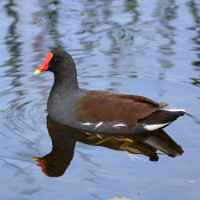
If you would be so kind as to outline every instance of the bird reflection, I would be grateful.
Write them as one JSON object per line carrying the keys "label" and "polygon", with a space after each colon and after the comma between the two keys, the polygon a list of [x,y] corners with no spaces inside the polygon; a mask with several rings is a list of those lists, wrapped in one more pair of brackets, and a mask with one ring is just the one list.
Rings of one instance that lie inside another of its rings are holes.
{"label": "bird reflection", "polygon": [[37,165],[41,167],[44,174],[51,177],[57,177],[62,176],[68,167],[74,155],[75,145],[77,141],[83,143],[90,145],[102,146],[111,149],[119,151],[125,151],[131,154],[140,154],[144,155],[148,157],[150,161],[158,161],[159,157],[157,156],[159,155],[158,150],[171,157],[175,157],[182,154],[183,152],[182,148],[171,138],[163,130],[159,130],[152,132],[147,133],[131,134],[125,134],[121,135],[117,134],[106,134],[86,132],[82,130],[75,129],[71,127],[56,122],[47,115],[47,128],[52,141],[52,151],[48,154],[40,158],[36,157],[32,158],[39,163]]}

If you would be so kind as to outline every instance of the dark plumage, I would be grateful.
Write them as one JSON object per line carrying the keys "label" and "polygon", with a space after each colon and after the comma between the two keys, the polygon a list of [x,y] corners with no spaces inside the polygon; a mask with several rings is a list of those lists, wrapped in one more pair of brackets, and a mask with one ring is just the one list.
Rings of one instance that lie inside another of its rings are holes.
{"label": "dark plumage", "polygon": [[150,131],[162,128],[168,125],[179,117],[185,114],[185,111],[180,109],[168,110],[160,110],[167,106],[167,103],[158,103],[142,96],[118,94],[116,93],[96,90],[90,91],[80,89],[78,85],[76,68],[73,59],[69,54],[62,50],[54,50],[48,54],[43,65],[38,68],[35,73],[36,74],[46,70],[54,73],[54,83],[48,99],[47,109],[51,118],[63,124],[87,131],[114,133],[130,133]]}

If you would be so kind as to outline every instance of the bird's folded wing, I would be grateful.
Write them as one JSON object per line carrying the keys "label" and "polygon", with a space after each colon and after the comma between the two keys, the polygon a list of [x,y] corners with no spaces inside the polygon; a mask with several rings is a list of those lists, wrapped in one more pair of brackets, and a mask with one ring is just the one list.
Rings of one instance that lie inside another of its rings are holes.
{"label": "bird's folded wing", "polygon": [[148,116],[154,112],[162,108],[160,104],[141,96],[129,95],[118,94],[110,92],[94,91],[88,91],[81,99],[78,104],[74,113],[78,121],[86,123],[87,122],[93,123],[102,122],[111,122],[115,121],[124,123],[128,126],[134,126],[140,118],[142,119]]}

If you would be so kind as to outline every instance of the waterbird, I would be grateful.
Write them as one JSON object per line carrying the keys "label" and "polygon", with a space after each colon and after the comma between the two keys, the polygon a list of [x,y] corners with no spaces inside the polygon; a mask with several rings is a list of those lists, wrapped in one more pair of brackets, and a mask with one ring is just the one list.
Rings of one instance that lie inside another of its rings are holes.
{"label": "waterbird", "polygon": [[49,95],[47,105],[47,110],[50,117],[57,122],[79,129],[92,132],[107,133],[136,133],[152,131],[166,127],[178,118],[187,112],[183,109],[174,109],[162,110],[169,105],[163,102],[159,103],[142,96],[125,94],[120,94],[113,92],[97,90],[87,90],[79,88],[77,77],[77,72],[75,63],[71,55],[63,50],[54,50],[48,53],[42,65],[35,70],[34,75],[36,75],[42,72],[47,71],[53,72],[54,76],[54,82]]}

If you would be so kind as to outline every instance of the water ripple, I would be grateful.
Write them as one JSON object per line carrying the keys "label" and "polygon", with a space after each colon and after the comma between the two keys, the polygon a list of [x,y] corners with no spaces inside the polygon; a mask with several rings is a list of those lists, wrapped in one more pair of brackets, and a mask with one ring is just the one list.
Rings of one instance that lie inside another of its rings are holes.
{"label": "water ripple", "polygon": [[22,134],[32,131],[38,131],[38,127],[46,122],[46,111],[45,113],[46,106],[46,102],[42,102],[36,99],[31,100],[27,100],[27,98],[23,97],[17,97],[12,100],[9,103],[7,108],[1,111],[3,114],[2,118],[6,121],[4,121],[4,126],[5,126],[10,130],[17,134],[17,133],[21,135]]}

